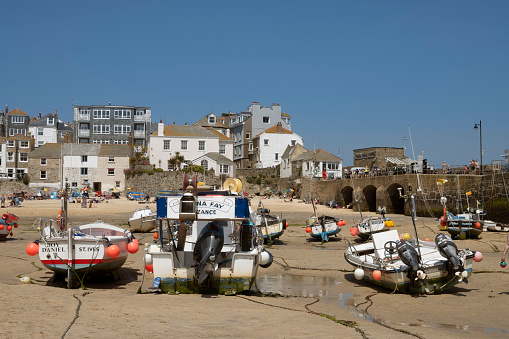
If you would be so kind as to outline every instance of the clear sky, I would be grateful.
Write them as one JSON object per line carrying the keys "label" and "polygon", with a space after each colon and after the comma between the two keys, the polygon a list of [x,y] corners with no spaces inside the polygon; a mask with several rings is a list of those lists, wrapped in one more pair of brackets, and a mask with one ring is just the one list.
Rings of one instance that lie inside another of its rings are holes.
{"label": "clear sky", "polygon": [[[410,130],[416,156],[422,151],[430,164],[440,165],[445,160],[451,165],[465,165],[473,158],[480,159],[479,131],[472,129],[482,119],[483,164],[502,159],[500,155],[509,147],[508,127],[509,71],[509,1],[252,1],[3,1],[0,7],[0,107],[19,108],[32,116],[49,113],[57,109],[61,120],[72,122],[72,99],[79,105],[101,105],[110,102],[115,105],[151,106],[153,122],[194,123],[209,113],[243,112],[254,100],[267,107],[276,102],[292,117],[292,131],[303,137],[306,149],[321,148],[337,156],[339,147],[346,166],[353,164],[353,149],[377,146],[401,147]],[[413,158],[409,139],[405,144],[407,155]]]}

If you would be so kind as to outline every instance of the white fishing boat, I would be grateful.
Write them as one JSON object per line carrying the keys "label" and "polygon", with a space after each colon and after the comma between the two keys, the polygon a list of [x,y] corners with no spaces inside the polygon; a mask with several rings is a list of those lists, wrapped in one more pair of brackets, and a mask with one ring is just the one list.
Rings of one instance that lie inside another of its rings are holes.
{"label": "white fishing boat", "polygon": [[62,210],[57,219],[37,219],[34,223],[34,228],[40,229],[40,238],[26,246],[26,253],[32,256],[38,255],[41,262],[45,267],[55,273],[55,278],[67,278],[68,288],[79,286],[79,282],[87,275],[94,275],[110,273],[116,281],[119,277],[119,269],[125,262],[129,253],[136,253],[140,244],[132,235],[130,231],[99,221],[75,227],[67,227],[66,208],[66,200],[64,197]]}
{"label": "white fishing boat", "polygon": [[138,209],[134,212],[132,217],[128,220],[129,229],[134,232],[148,232],[153,230],[156,226],[157,216],[156,212],[152,211],[149,206],[145,206],[147,207]]}
{"label": "white fishing boat", "polygon": [[[196,175],[192,181],[184,175],[184,193],[189,185],[193,187],[193,193],[187,192],[181,196],[161,197],[157,198],[157,214],[159,221],[158,240],[146,248],[145,257],[146,269],[153,271],[154,281],[151,289],[168,293],[201,293],[234,294],[249,290],[255,278],[259,266],[268,267],[272,262],[272,255],[263,249],[263,241],[261,235],[254,226],[249,213],[249,200],[245,198],[236,185],[230,185],[227,190],[212,190],[208,187],[196,185]],[[175,220],[179,223],[178,227],[173,227]]]}
{"label": "white fishing boat", "polygon": [[255,213],[250,207],[251,214],[254,224],[262,234],[265,243],[272,243],[273,240],[280,237],[288,226],[286,220],[279,217],[275,215],[271,215],[269,210],[264,207],[262,202],[260,201],[257,209]]}
{"label": "white fishing boat", "polygon": [[324,242],[328,241],[331,236],[335,236],[341,231],[341,227],[347,223],[342,219],[323,215],[319,217],[315,216],[311,216],[306,222],[306,231],[311,237],[316,239],[320,239]]}
{"label": "white fishing boat", "polygon": [[18,217],[10,213],[5,213],[7,214],[3,214],[0,220],[0,241],[5,241],[9,235],[13,237],[13,228],[17,228],[18,226]]}
{"label": "white fishing boat", "polygon": [[394,222],[390,219],[383,217],[371,216],[364,219],[351,228],[351,233],[354,237],[356,235],[363,239],[368,239],[372,234],[389,230],[391,226],[394,227]]}
{"label": "white fishing boat", "polygon": [[357,280],[365,280],[376,285],[404,293],[415,294],[422,294],[441,293],[452,286],[462,282],[467,282],[472,273],[472,261],[482,261],[482,254],[468,249],[458,250],[455,244],[447,234],[440,233],[435,237],[435,242],[423,241],[418,239],[415,223],[416,218],[414,198],[411,194],[409,200],[416,238],[409,240],[400,240],[397,230],[390,230],[372,234],[372,241],[357,245],[353,245],[345,239],[348,245],[344,255],[347,262],[356,267],[354,275]]}

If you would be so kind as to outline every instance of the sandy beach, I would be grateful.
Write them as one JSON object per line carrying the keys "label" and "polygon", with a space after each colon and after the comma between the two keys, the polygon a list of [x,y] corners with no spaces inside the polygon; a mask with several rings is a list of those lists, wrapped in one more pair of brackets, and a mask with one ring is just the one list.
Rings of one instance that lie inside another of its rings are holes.
{"label": "sandy beach", "polygon": [[[142,285],[143,271],[143,245],[153,241],[152,234],[135,234],[141,245],[139,252],[130,256],[121,270],[119,282],[95,278],[85,281],[86,289],[68,290],[64,284],[51,282],[52,272],[44,268],[37,257],[30,257],[25,252],[26,245],[39,238],[39,232],[31,226],[36,218],[55,218],[60,208],[60,200],[24,201],[21,207],[1,209],[19,215],[19,226],[5,242],[1,242],[0,300],[5,325],[0,330],[0,336],[6,338],[38,337],[103,338],[114,336],[125,338],[200,337],[244,337],[249,338],[282,337],[407,338],[413,337],[424,338],[485,338],[509,336],[505,311],[509,302],[509,268],[501,269],[499,262],[507,233],[484,232],[479,240],[456,240],[457,247],[481,251],[485,259],[480,263],[474,263],[474,273],[467,284],[459,284],[440,295],[410,296],[389,291],[355,280],[352,268],[343,257],[346,245],[342,238],[354,241],[348,229],[359,219],[359,214],[348,210],[318,206],[318,213],[341,217],[347,222],[338,236],[327,243],[311,240],[305,232],[305,221],[313,212],[312,206],[296,200],[290,203],[279,199],[263,199],[264,206],[274,214],[281,214],[291,225],[277,242],[267,249],[274,255],[274,265],[260,270],[252,293],[235,296],[197,295],[173,295],[144,293],[152,283],[154,276],[146,271]],[[76,225],[99,219],[125,228],[132,212],[143,205],[124,199],[115,199],[82,209],[79,204],[69,204],[69,219]],[[437,221],[431,218],[418,218],[417,227],[420,237],[433,239],[438,230]],[[411,218],[403,215],[387,215],[393,219],[399,232],[413,234]],[[19,279],[23,276],[31,277],[32,284],[23,284]],[[279,295],[263,296],[257,289]],[[256,197],[251,206],[259,204]]]}

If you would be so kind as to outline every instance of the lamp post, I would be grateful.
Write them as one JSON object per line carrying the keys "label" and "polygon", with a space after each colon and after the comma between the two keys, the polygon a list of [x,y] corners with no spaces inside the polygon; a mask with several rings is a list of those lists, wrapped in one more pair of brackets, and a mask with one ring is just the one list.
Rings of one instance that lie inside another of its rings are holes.
{"label": "lamp post", "polygon": [[479,129],[480,135],[480,174],[482,174],[483,163],[482,160],[483,153],[482,144],[482,130],[481,119],[478,125],[476,122],[474,125],[474,130],[475,130]]}
{"label": "lamp post", "polygon": [[405,135],[403,138],[403,153],[404,151],[403,155],[404,157],[405,149],[405,142],[407,139],[407,138]]}

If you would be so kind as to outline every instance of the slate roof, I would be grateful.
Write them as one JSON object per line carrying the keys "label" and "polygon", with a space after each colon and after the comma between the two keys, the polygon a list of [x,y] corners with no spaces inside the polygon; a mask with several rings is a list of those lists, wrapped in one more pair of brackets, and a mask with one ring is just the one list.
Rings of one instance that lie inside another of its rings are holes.
{"label": "slate roof", "polygon": [[209,122],[209,118],[210,114],[207,115],[192,125],[195,126],[210,127],[223,128],[227,128],[227,126],[221,121],[219,120],[223,120],[224,122],[224,119],[219,119],[221,118],[214,115],[216,118],[216,123],[214,124],[210,124]]}
{"label": "slate roof", "polygon": [[70,144],[63,144],[63,150],[62,152],[64,156],[79,155],[87,155],[91,156],[98,155],[100,150],[101,145],[99,144],[74,144],[68,143]]}
{"label": "slate roof", "polygon": [[[206,129],[200,126],[186,125],[166,125],[164,128],[164,136],[185,137],[200,137],[213,138],[217,136]],[[158,132],[157,131],[151,135],[157,136]]]}
{"label": "slate roof", "polygon": [[[44,116],[39,119],[30,121],[29,124],[30,127],[42,127],[55,126],[55,125],[48,125],[47,120],[50,117],[55,119],[55,115],[51,113],[48,113],[48,114]],[[57,118],[56,119],[56,124],[57,130],[59,131],[63,131],[67,130],[68,131],[72,131],[73,129],[71,126],[63,122]]]}
{"label": "slate roof", "polygon": [[61,146],[63,146],[59,143],[45,143],[36,149],[30,152],[29,154],[29,158],[60,158],[61,156]]}
{"label": "slate roof", "polygon": [[206,153],[206,154],[199,157],[197,159],[204,157],[206,157],[216,162],[216,163],[220,163],[226,165],[233,165],[234,162],[221,154],[216,152],[209,152],[211,153]]}
{"label": "slate roof", "polygon": [[222,133],[218,131],[212,127],[205,127],[207,130],[219,137],[220,140],[227,141],[234,141],[229,137],[228,137]]}
{"label": "slate roof", "polygon": [[295,160],[310,161],[322,161],[337,162],[341,162],[342,160],[338,157],[327,152],[321,149],[317,149],[317,150],[305,152],[299,155]]}

